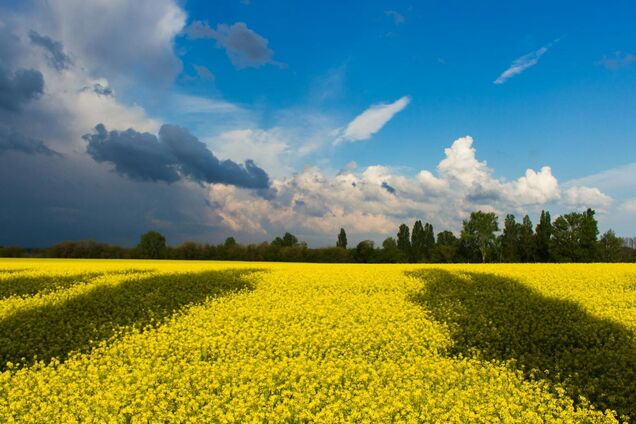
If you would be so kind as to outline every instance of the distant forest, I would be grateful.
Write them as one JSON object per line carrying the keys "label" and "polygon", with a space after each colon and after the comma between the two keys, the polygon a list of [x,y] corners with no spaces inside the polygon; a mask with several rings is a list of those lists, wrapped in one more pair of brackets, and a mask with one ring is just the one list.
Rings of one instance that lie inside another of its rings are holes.
{"label": "distant forest", "polygon": [[519,223],[513,214],[506,215],[501,232],[497,215],[492,212],[475,211],[463,223],[461,232],[457,235],[448,230],[435,233],[432,225],[417,220],[411,228],[406,223],[399,226],[396,237],[387,237],[379,247],[370,240],[361,241],[355,246],[349,245],[345,228],[334,236],[334,247],[312,248],[289,232],[271,241],[258,244],[240,244],[231,236],[219,245],[186,242],[178,246],[168,246],[163,235],[155,231],[142,234],[138,246],[128,248],[96,242],[91,240],[65,241],[45,249],[27,249],[20,247],[0,247],[0,256],[7,257],[154,259],[211,260],[358,263],[469,263],[560,262],[636,262],[636,250],[632,239],[620,239],[611,229],[600,236],[594,210],[588,209],[582,213],[574,212],[559,216],[553,222],[548,211],[543,210],[536,228],[526,214]]}

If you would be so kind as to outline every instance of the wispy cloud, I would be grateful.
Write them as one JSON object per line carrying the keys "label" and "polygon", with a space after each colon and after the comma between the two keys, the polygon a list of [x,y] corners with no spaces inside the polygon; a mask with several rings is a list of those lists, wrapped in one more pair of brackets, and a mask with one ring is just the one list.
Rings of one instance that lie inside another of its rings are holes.
{"label": "wispy cloud", "polygon": [[497,79],[492,83],[500,85],[504,83],[513,76],[520,74],[529,68],[537,64],[542,56],[551,48],[553,44],[559,40],[556,40],[534,51],[524,55],[514,60],[511,64],[508,69],[501,73]]}
{"label": "wispy cloud", "polygon": [[613,55],[609,56],[605,56],[595,64],[600,65],[610,70],[615,70],[627,67],[636,61],[636,55],[632,53],[625,53],[620,51],[616,51]]}
{"label": "wispy cloud", "polygon": [[393,116],[403,110],[410,102],[410,96],[404,96],[392,103],[386,104],[382,103],[371,106],[351,121],[333,144],[336,144],[342,141],[357,141],[369,139],[373,135],[383,128],[386,123],[393,118]]}
{"label": "wispy cloud", "polygon": [[396,25],[401,25],[405,20],[404,16],[398,12],[394,10],[387,10],[384,12],[386,16],[391,17]]}

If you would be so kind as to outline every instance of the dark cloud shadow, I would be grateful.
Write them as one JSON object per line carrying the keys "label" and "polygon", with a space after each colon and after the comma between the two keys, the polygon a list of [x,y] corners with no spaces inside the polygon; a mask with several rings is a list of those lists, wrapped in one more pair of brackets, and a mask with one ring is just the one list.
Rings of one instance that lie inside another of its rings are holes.
{"label": "dark cloud shadow", "polygon": [[133,326],[141,328],[151,325],[157,325],[185,306],[203,302],[207,299],[243,289],[253,288],[246,276],[256,270],[227,270],[130,278],[116,286],[100,285],[82,295],[73,297],[60,304],[42,306],[19,311],[0,320],[0,369],[6,367],[7,362],[26,365],[41,360],[48,363],[53,357],[63,361],[73,352],[86,352],[99,342],[116,336],[122,328]]}
{"label": "dark cloud shadow", "polygon": [[562,386],[576,402],[582,395],[600,410],[611,409],[632,420],[636,419],[636,337],[630,329],[615,322],[593,316],[576,303],[546,297],[516,280],[491,274],[477,273],[456,274],[440,269],[410,273],[422,280],[425,288],[412,299],[432,313],[434,319],[447,325],[454,342],[448,353],[453,356],[468,356],[486,360],[509,361],[512,366],[522,371],[528,379],[540,378]]}
{"label": "dark cloud shadow", "polygon": [[[102,274],[97,272],[92,272],[83,274],[67,275],[44,275],[40,276],[26,275],[15,275],[0,282],[0,300],[12,296],[28,297],[37,294],[43,294],[71,287],[72,286],[84,283]],[[147,272],[146,270],[127,270],[123,271],[109,272],[105,275],[118,275],[125,274],[129,275]]]}

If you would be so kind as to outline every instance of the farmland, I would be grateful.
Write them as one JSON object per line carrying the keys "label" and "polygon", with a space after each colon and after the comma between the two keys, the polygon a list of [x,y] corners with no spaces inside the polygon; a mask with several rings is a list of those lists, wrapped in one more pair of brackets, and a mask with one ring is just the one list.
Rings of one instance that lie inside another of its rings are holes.
{"label": "farmland", "polygon": [[347,265],[215,262],[58,260],[0,260],[0,422],[201,422],[501,422],[599,422],[636,421],[636,265],[583,264],[469,265]]}

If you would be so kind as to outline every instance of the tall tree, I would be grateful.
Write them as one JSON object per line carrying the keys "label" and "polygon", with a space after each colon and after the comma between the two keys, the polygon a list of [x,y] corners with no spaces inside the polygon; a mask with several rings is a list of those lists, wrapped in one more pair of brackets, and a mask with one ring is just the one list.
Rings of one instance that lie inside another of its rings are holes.
{"label": "tall tree", "polygon": [[549,211],[542,210],[539,223],[536,227],[535,241],[536,255],[536,259],[541,262],[549,262],[551,259],[550,248],[552,233],[552,224]]}
{"label": "tall tree", "polygon": [[520,262],[520,257],[518,249],[519,245],[519,231],[520,227],[513,214],[507,214],[504,223],[503,233],[501,237],[502,259],[505,262]]}
{"label": "tall tree", "polygon": [[579,241],[579,253],[578,251],[579,260],[583,262],[592,262],[597,260],[598,256],[598,236],[599,232],[598,227],[598,223],[594,217],[595,211],[589,208],[581,214],[581,221]]}
{"label": "tall tree", "polygon": [[427,262],[431,262],[433,258],[433,252],[435,245],[435,239],[434,230],[432,224],[426,223],[424,226],[424,257]]}
{"label": "tall tree", "polygon": [[615,234],[612,230],[608,230],[607,232],[602,235],[599,241],[598,245],[599,255],[598,257],[600,261],[607,262],[617,262],[621,260],[623,247],[623,240],[615,235]]}
{"label": "tall tree", "polygon": [[557,262],[575,262],[579,260],[578,254],[579,246],[579,238],[582,215],[578,213],[569,213],[556,218],[552,227],[552,236],[550,244],[550,249],[551,257]]}
{"label": "tall tree", "polygon": [[533,262],[535,259],[535,241],[533,231],[533,226],[531,221],[528,215],[525,215],[522,222],[519,227],[519,244],[518,251],[521,262]]}
{"label": "tall tree", "polygon": [[341,228],[338,237],[337,241],[336,246],[339,247],[346,249],[347,247],[347,237],[344,228]]}
{"label": "tall tree", "polygon": [[411,234],[411,262],[419,262],[424,259],[425,241],[425,237],[424,228],[421,221],[417,220],[414,224]]}
{"label": "tall tree", "polygon": [[408,259],[411,255],[411,249],[410,234],[409,227],[405,224],[401,224],[398,231],[397,236],[397,245],[398,249],[402,251]]}
{"label": "tall tree", "polygon": [[471,212],[469,220],[464,220],[461,235],[461,239],[465,242],[468,249],[477,249],[481,258],[481,262],[486,262],[488,251],[493,248],[496,240],[495,232],[499,230],[497,220],[497,215],[493,212],[488,213],[481,211]]}
{"label": "tall tree", "polygon": [[155,231],[149,231],[141,236],[139,244],[137,246],[141,257],[145,259],[159,259],[164,257],[166,252],[166,240],[163,235]]}

